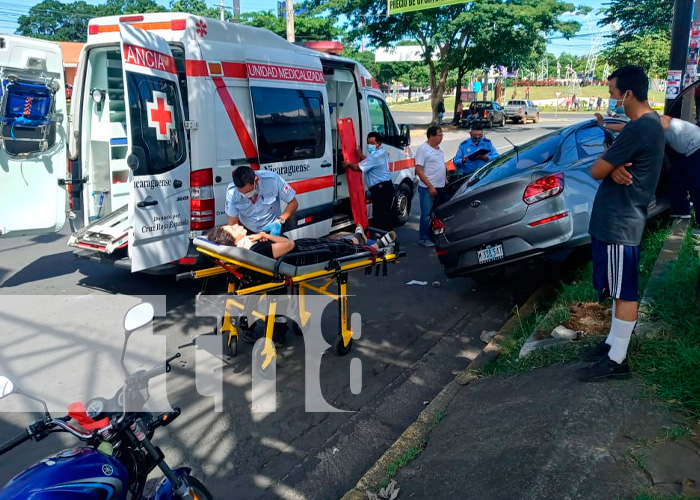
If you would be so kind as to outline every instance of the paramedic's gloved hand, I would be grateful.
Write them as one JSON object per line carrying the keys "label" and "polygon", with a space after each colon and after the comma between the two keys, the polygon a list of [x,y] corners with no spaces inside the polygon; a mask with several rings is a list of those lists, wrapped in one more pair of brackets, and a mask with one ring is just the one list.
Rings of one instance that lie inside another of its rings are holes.
{"label": "paramedic's gloved hand", "polygon": [[262,228],[262,232],[266,232],[274,236],[280,236],[281,232],[282,224],[278,218]]}

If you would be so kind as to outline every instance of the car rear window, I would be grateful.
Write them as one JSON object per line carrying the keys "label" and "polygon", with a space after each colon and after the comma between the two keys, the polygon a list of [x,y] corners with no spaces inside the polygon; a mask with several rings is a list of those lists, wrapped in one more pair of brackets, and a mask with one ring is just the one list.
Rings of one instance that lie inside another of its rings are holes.
{"label": "car rear window", "polygon": [[519,105],[524,105],[524,101],[520,101],[516,100],[514,101],[510,101],[509,100],[508,105],[516,105],[521,106]]}

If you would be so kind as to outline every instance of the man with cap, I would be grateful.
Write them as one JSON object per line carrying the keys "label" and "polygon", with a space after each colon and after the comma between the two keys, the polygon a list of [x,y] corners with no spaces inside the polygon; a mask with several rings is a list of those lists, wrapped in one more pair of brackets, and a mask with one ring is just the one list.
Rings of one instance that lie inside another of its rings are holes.
{"label": "man with cap", "polygon": [[[453,162],[458,172],[462,175],[469,175],[478,169],[486,163],[498,157],[498,153],[490,140],[485,137],[481,124],[476,123],[472,125],[470,132],[470,138],[462,142],[459,146],[456,156],[454,157]],[[481,150],[486,150],[482,154],[475,156],[473,155]]]}
{"label": "man with cap", "polygon": [[[263,170],[255,171],[247,166],[236,167],[233,173],[233,182],[227,187],[225,210],[228,216],[229,225],[240,223],[253,233],[266,232],[276,236],[280,235],[282,227],[296,211],[298,207],[295,190],[277,174],[273,172]],[[281,209],[281,202],[287,203],[283,213]]]}

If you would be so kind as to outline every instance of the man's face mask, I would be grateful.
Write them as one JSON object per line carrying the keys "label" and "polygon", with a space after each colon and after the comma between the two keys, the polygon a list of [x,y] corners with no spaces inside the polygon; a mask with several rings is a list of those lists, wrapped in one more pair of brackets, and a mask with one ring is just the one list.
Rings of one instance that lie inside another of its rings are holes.
{"label": "man's face mask", "polygon": [[253,189],[251,191],[244,193],[242,193],[245,198],[250,199],[254,198],[258,193],[258,183],[256,182]]}
{"label": "man's face mask", "polygon": [[484,136],[479,135],[479,136],[472,135],[471,138],[474,144],[478,144],[482,138]]}
{"label": "man's face mask", "polygon": [[627,92],[625,92],[621,101],[617,100],[615,100],[616,104],[616,111],[615,109],[616,114],[625,114],[624,103],[627,96]]}
{"label": "man's face mask", "polygon": [[374,144],[368,144],[367,146],[368,152],[370,155],[372,154],[377,150],[377,146]]}

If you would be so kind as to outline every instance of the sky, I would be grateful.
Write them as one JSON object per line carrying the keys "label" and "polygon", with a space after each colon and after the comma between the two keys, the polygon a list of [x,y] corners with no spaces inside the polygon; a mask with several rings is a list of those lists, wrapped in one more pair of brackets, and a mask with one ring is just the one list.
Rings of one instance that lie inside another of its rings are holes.
{"label": "sky", "polygon": [[[553,34],[548,38],[547,51],[559,56],[562,52],[580,56],[587,55],[590,51],[592,43],[601,29],[595,24],[600,16],[597,11],[601,6],[602,0],[568,0],[577,5],[585,5],[595,10],[587,16],[562,16],[566,20],[574,19],[579,21],[582,25],[577,36],[569,40],[564,39],[561,35]],[[17,27],[17,20],[19,16],[27,14],[32,6],[39,2],[35,0],[0,0],[0,33],[14,33]],[[270,10],[277,11],[277,0],[239,0],[242,12],[266,11]],[[214,7],[219,5],[219,0],[205,0],[208,5]],[[227,9],[232,9],[233,0],[224,0],[224,4]],[[169,0],[156,0],[165,7],[169,5]],[[91,4],[104,3],[96,0],[86,0]],[[603,39],[603,44],[607,40]]]}

